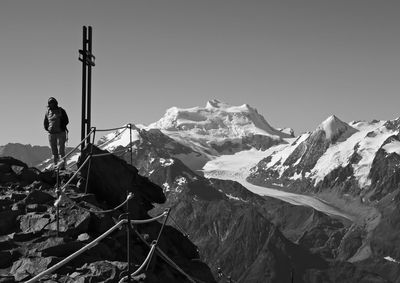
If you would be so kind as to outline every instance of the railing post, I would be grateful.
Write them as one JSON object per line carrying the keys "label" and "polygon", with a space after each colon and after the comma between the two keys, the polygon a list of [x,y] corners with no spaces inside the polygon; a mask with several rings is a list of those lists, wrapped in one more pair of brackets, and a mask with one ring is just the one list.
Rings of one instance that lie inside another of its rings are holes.
{"label": "railing post", "polygon": [[130,164],[132,167],[133,163],[133,159],[132,144],[132,125],[130,122],[129,126],[130,134],[130,142],[129,146],[130,154]]}
{"label": "railing post", "polygon": [[[60,189],[59,172],[59,167],[57,167],[57,178],[56,176],[57,185],[56,192],[57,196],[57,200],[59,200],[60,196]],[[58,201],[56,208],[56,213],[57,229],[57,238],[59,235],[59,203]]]}
{"label": "railing post", "polygon": [[[96,127],[92,127],[90,131],[90,133],[93,132],[93,137],[92,142],[90,146],[91,146],[90,153],[90,157],[88,167],[86,179],[85,186],[85,194],[87,194],[88,190],[89,179],[90,177],[91,167],[93,151],[93,146],[95,141]],[[90,141],[90,136],[89,139]]]}
{"label": "railing post", "polygon": [[[127,255],[128,273],[127,282],[130,283],[131,281],[131,264],[130,245],[131,226],[130,219],[131,221],[130,212],[130,208],[129,204],[130,200],[128,199],[126,206],[127,212],[127,222],[126,227],[127,227],[126,231],[127,235]],[[127,199],[128,197],[129,192],[127,190]]]}
{"label": "railing post", "polygon": [[[130,245],[131,225],[130,221],[131,219],[130,212],[130,208],[129,204],[130,200],[128,198],[127,205],[127,220],[128,218],[127,227],[127,252],[128,272],[128,283],[132,282],[131,281],[131,260],[130,251],[131,247]],[[130,132],[130,145],[129,143],[130,151],[130,163],[132,166],[133,161],[132,156],[132,135],[131,124],[128,125]],[[127,198],[129,193],[129,192],[127,189]]]}

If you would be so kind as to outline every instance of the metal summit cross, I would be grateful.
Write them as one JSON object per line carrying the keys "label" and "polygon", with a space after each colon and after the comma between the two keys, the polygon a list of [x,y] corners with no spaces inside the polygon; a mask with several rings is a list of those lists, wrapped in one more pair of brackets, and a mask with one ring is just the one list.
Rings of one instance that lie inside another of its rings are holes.
{"label": "metal summit cross", "polygon": [[81,144],[81,153],[84,148],[90,141],[90,137],[87,137],[91,130],[91,83],[92,69],[95,65],[95,57],[92,53],[92,26],[83,26],[83,30],[82,49],[79,50],[79,59],[82,63],[82,107],[81,130],[81,138],[82,142],[86,137],[86,141]]}

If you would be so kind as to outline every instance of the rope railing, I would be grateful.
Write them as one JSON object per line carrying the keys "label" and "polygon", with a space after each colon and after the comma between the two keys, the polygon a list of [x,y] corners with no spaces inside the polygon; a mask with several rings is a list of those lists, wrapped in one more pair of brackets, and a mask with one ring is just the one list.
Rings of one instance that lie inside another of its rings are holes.
{"label": "rope railing", "polygon": [[81,254],[94,246],[99,242],[110,234],[115,230],[121,226],[127,223],[127,219],[123,219],[116,224],[100,236],[74,253],[67,257],[65,259],[54,265],[48,269],[40,273],[31,279],[25,282],[28,283],[32,283],[37,282],[43,277],[46,275],[51,273],[61,267]]}
{"label": "rope railing", "polygon": [[116,134],[115,133],[114,137],[109,140],[106,141],[101,144],[96,145],[100,148],[112,142],[117,138],[123,134],[126,130],[128,128],[126,128],[124,129]]}
{"label": "rope railing", "polygon": [[[157,245],[164,228],[168,220],[170,208],[165,211],[161,214],[152,218],[144,219],[131,220],[129,212],[129,200],[133,198],[133,194],[127,192],[127,199],[114,208],[107,210],[98,210],[98,211],[85,208],[75,202],[68,197],[65,192],[67,187],[87,163],[91,161],[92,157],[99,157],[118,154],[124,152],[131,152],[131,166],[132,164],[132,131],[130,134],[130,148],[110,153],[92,154],[92,150],[78,169],[60,189],[59,185],[57,181],[57,190],[58,198],[55,203],[57,210],[57,234],[58,232],[58,227],[59,215],[58,211],[62,196],[66,196],[66,199],[74,205],[93,213],[109,213],[117,210],[125,205],[128,212],[127,219],[122,219],[107,231],[82,248],[50,268],[40,273],[26,282],[31,283],[36,282],[48,274],[56,270],[92,247],[122,225],[127,224],[127,249],[128,275],[123,277],[118,283],[122,283],[126,280],[131,283],[131,278],[137,275],[146,267],[146,272],[149,265],[155,252],[159,253],[164,260],[188,279],[191,283],[196,283],[196,282],[191,276],[186,273],[161,250]],[[150,246],[134,228],[134,230],[141,240],[144,241],[150,250],[141,266],[131,274],[130,250],[130,246],[129,242],[131,226],[138,224],[144,224],[159,220],[164,217],[165,217],[156,240],[155,239]],[[132,130],[132,124],[128,124],[122,127],[107,129],[97,129],[93,127],[87,136],[72,150],[68,154],[62,158],[64,162],[75,151],[89,138],[92,133],[93,135],[93,144],[96,131],[100,132],[105,131],[114,131],[124,129],[128,129]],[[59,169],[57,169],[57,180],[59,179]],[[202,282],[200,279],[197,282]],[[90,169],[90,162],[89,164],[89,171]],[[115,139],[118,134],[113,138]],[[176,225],[178,224],[173,220]],[[120,134],[125,131],[121,131]]]}
{"label": "rope railing", "polygon": [[163,217],[168,216],[166,215],[170,212],[166,211],[161,214],[152,218],[148,219],[138,220],[130,220],[131,224],[144,224],[152,222],[162,218]]}
{"label": "rope railing", "polygon": [[106,156],[119,154],[122,153],[128,152],[132,149],[129,148],[127,149],[125,149],[112,152],[103,153],[97,154],[93,154],[92,157],[102,157]]}
{"label": "rope railing", "polygon": [[86,135],[84,139],[80,141],[80,142],[75,148],[70,151],[63,157],[62,158],[64,161],[65,162],[67,158],[79,148],[96,130],[95,128],[92,128],[90,132]]}
{"label": "rope railing", "polygon": [[[155,241],[152,242],[151,247],[149,252],[147,256],[140,267],[134,272],[129,276],[133,277],[139,274],[151,260],[153,255],[154,255],[154,250],[155,252],[157,242]],[[126,282],[124,281],[128,279],[128,276],[124,276],[119,282],[120,283]]]}
{"label": "rope railing", "polygon": [[198,282],[194,279],[183,270],[169,257],[158,247],[157,246],[156,251],[170,266],[174,268],[183,275],[191,282],[193,283],[197,283]]}
{"label": "rope railing", "polygon": [[[199,280],[197,281],[195,280],[178,266],[175,262],[171,259],[158,247],[156,247],[156,251],[164,260],[166,262],[172,267],[174,268],[183,275],[191,282],[193,283],[197,283],[201,281]],[[150,245],[143,237],[139,232],[135,230],[135,234],[137,235],[139,239],[149,247],[150,247]]]}
{"label": "rope railing", "polygon": [[104,129],[96,129],[97,132],[115,131],[128,128],[131,128],[131,124],[126,124],[126,125],[119,127]]}
{"label": "rope railing", "polygon": [[65,191],[66,188],[72,181],[76,176],[83,168],[90,159],[90,156],[88,156],[78,169],[70,178],[61,188],[60,190],[63,191]]}
{"label": "rope railing", "polygon": [[172,216],[171,214],[169,217],[175,224],[175,225],[178,229],[185,237],[189,238],[190,235],[182,228]]}
{"label": "rope railing", "polygon": [[117,211],[119,209],[125,205],[129,200],[133,198],[133,193],[129,193],[127,197],[122,203],[111,209],[105,210],[95,210],[86,208],[75,202],[67,196],[64,194],[66,197],[72,204],[73,205],[82,209],[89,212],[94,213],[109,213]]}
{"label": "rope railing", "polygon": [[[129,222],[127,219],[122,219],[116,224],[104,233],[88,244],[55,265],[44,271],[40,273],[25,283],[32,283],[36,282],[46,275],[51,273],[61,267],[81,254],[91,248],[110,234],[119,227]],[[131,275],[132,277],[137,275],[144,267],[144,266],[148,265],[157,246],[159,238],[158,239],[154,241],[151,246],[151,249],[146,259],[143,263],[141,267],[133,273]],[[130,220],[131,224],[143,224],[158,220],[159,219],[168,215],[169,211],[168,210],[157,216],[150,219],[142,220]],[[165,222],[160,230],[160,234],[165,224]],[[124,280],[119,282],[123,282],[129,276],[126,276]],[[130,196],[124,203],[131,198]]]}
{"label": "rope railing", "polygon": [[[124,130],[128,129],[132,129],[132,124],[128,124],[124,125],[124,126],[106,129],[97,129],[96,127],[92,127],[89,133],[80,141],[78,145],[68,152],[65,156],[61,157],[61,161],[59,163],[63,162],[64,164],[66,163],[68,158],[75,152],[76,152],[83,143],[88,140],[88,139],[92,134],[95,135],[96,132],[114,131],[123,129]],[[101,145],[98,146],[101,147],[109,143],[115,139],[123,133],[125,131],[121,131],[110,140],[105,142]],[[71,169],[73,165],[66,168]],[[94,137],[93,138],[93,145],[94,143]]]}

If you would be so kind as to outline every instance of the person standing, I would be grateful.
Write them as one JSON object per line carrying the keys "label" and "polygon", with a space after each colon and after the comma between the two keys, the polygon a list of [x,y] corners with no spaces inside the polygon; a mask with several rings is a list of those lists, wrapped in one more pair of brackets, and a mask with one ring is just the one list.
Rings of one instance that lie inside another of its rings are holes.
{"label": "person standing", "polygon": [[[48,104],[44,119],[44,127],[48,134],[49,142],[51,149],[53,157],[54,166],[58,166],[59,158],[65,157],[65,144],[68,138],[67,133],[68,133],[67,126],[69,122],[68,116],[65,110],[58,106],[58,101],[53,97],[48,98]],[[60,163],[60,169],[65,169],[65,162]]]}

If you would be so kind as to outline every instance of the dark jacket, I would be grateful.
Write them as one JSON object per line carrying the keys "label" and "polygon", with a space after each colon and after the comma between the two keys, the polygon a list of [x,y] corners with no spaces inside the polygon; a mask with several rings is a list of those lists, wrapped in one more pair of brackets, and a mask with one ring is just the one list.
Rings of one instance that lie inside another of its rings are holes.
{"label": "dark jacket", "polygon": [[63,108],[59,107],[54,108],[56,109],[52,109],[48,108],[44,118],[44,129],[50,133],[54,133],[63,132],[67,131],[67,126],[69,122],[69,120],[68,116],[66,112]]}

